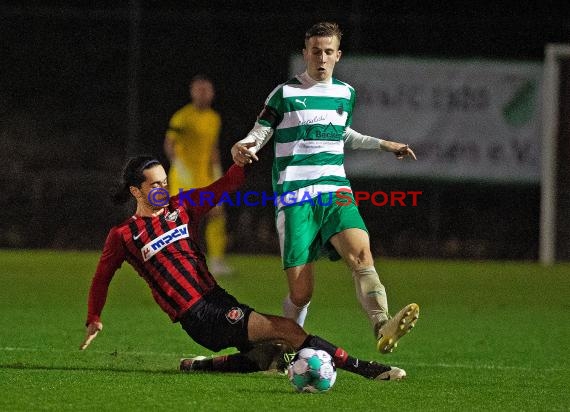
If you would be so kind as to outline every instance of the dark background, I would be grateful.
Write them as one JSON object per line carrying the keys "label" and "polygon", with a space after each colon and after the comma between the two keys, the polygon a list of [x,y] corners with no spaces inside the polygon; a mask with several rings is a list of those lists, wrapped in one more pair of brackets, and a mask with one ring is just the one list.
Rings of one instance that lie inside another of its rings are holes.
{"label": "dark background", "polygon": [[[345,55],[365,55],[543,61],[545,44],[570,42],[569,2],[546,1],[477,3],[432,1],[264,1],[129,1],[80,2],[60,1],[5,2],[0,3],[0,140],[2,147],[0,157],[9,169],[0,175],[0,247],[99,249],[110,226],[122,221],[132,210],[113,206],[108,198],[127,156],[144,152],[156,155],[167,164],[162,151],[163,135],[172,112],[187,102],[187,81],[197,72],[212,76],[218,90],[215,106],[225,119],[220,146],[225,167],[231,165],[230,146],[249,131],[269,91],[289,77],[289,56],[302,52],[304,31],[321,19],[338,21],[344,32],[342,48]],[[424,190],[418,207],[381,208],[365,206],[361,209],[371,233],[374,252],[384,256],[537,259],[540,192],[539,185],[433,181],[429,179],[352,180],[354,190]],[[278,251],[272,207],[228,208],[231,252],[274,253]],[[248,187],[271,192],[270,177],[271,151],[268,147],[259,154],[263,160],[252,169]]]}

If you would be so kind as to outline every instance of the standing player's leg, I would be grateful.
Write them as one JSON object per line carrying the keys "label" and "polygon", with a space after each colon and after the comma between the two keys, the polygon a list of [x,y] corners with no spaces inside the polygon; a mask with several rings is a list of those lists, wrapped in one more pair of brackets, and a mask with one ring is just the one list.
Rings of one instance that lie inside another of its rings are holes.
{"label": "standing player's leg", "polygon": [[318,248],[315,240],[318,236],[320,226],[314,215],[316,210],[308,203],[304,203],[282,208],[278,213],[276,219],[276,227],[278,233],[283,266],[287,277],[289,292],[283,302],[283,313],[286,318],[293,319],[300,327],[304,325],[313,291],[314,283],[314,262],[318,256]]}
{"label": "standing player's leg", "polygon": [[380,281],[377,273],[374,267],[374,263],[370,249],[369,237],[367,232],[361,229],[352,228],[343,230],[331,237],[330,242],[341,256],[352,272],[357,296],[360,303],[367,315],[372,326],[376,328],[388,320],[388,306],[385,288]]}
{"label": "standing player's leg", "polygon": [[303,326],[306,318],[314,287],[314,263],[308,263],[298,266],[292,267],[285,269],[289,288],[289,292],[283,302],[283,313],[285,317],[294,320],[298,325]]}
{"label": "standing player's leg", "polygon": [[330,238],[332,244],[352,271],[357,297],[362,307],[366,313],[372,326],[377,342],[377,349],[383,353],[390,353],[397,345],[398,340],[413,328],[419,316],[419,306],[414,303],[408,305],[398,312],[393,318],[389,317],[386,291],[380,280],[375,268],[373,258],[371,253],[368,233],[364,230],[358,228],[344,229]]}

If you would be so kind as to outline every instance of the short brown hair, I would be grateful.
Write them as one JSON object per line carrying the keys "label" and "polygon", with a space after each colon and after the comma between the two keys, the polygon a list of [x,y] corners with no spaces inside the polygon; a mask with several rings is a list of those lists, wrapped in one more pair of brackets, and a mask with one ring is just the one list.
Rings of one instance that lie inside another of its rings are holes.
{"label": "short brown hair", "polygon": [[196,82],[203,81],[211,83],[213,86],[213,82],[212,79],[208,76],[204,74],[200,73],[198,73],[191,78],[189,84],[191,85]]}
{"label": "short brown hair", "polygon": [[340,41],[342,37],[342,33],[337,23],[331,22],[320,22],[315,24],[305,32],[305,41],[309,40],[312,37],[331,37],[336,36]]}

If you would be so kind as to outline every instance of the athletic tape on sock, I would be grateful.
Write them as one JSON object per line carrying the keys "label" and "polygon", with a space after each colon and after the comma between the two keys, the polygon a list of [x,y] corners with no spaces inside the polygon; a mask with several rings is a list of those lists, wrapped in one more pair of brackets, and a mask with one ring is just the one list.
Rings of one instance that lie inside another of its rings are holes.
{"label": "athletic tape on sock", "polygon": [[372,326],[376,327],[377,324],[386,320],[388,316],[388,306],[385,288],[380,281],[374,266],[362,268],[352,272],[355,285],[356,295],[362,307],[367,314]]}

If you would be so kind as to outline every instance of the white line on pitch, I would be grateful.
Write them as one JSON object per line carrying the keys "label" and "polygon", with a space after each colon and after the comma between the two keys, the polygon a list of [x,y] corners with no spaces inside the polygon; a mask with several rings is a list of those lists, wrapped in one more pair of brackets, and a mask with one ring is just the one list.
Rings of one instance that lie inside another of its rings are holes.
{"label": "white line on pitch", "polygon": [[[75,352],[79,353],[82,352],[78,349],[72,348],[67,349],[47,348],[33,348],[11,347],[0,347],[0,351],[11,352],[11,351],[16,352],[51,352],[64,353]],[[116,349],[116,353],[121,355],[142,356],[166,356],[170,357],[175,356],[182,356],[182,353],[149,352],[147,351],[138,352],[117,350]],[[115,352],[115,350],[107,350],[105,351],[92,349],[88,349],[85,351],[89,352],[101,354],[110,354]],[[184,356],[197,356],[194,354],[184,354]]]}
{"label": "white line on pitch", "polygon": [[508,366],[502,365],[480,364],[460,364],[436,363],[434,364],[418,362],[396,362],[400,367],[401,365],[411,367],[415,366],[420,367],[433,367],[465,369],[477,369],[500,370],[509,370],[530,371],[534,371],[538,370],[546,372],[554,372],[567,371],[563,368],[548,368],[540,367],[540,368],[529,366],[528,367],[522,366]]}
{"label": "white line on pitch", "polygon": [[[538,368],[530,366],[513,366],[482,364],[438,363],[410,362],[398,362],[398,365],[412,367],[436,367],[445,368],[468,369],[508,370],[531,371],[539,369],[545,372],[557,372],[564,371],[567,369],[561,368],[546,368],[542,367]],[[30,352],[49,352],[68,353],[74,351],[78,353],[81,352],[77,349],[34,348],[10,347],[0,347],[0,351],[11,352],[9,351]],[[132,356],[150,356],[155,357],[160,356],[169,357],[196,356],[196,354],[189,354],[141,351],[143,352],[123,351],[117,351],[117,354]],[[100,354],[107,354],[114,353],[114,351],[105,351],[92,349],[88,349],[88,352]]]}

